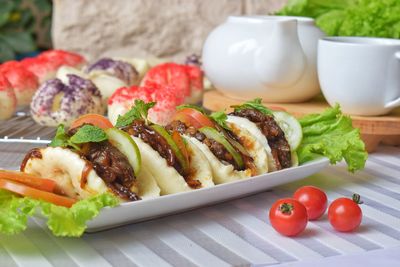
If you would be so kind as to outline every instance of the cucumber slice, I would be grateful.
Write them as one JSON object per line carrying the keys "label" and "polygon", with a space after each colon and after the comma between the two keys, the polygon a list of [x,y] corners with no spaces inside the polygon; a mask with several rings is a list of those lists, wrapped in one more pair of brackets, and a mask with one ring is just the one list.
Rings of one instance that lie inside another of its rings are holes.
{"label": "cucumber slice", "polygon": [[154,124],[154,125],[149,126],[152,128],[165,139],[170,146],[172,150],[176,156],[183,169],[185,173],[188,173],[189,169],[189,163],[186,159],[182,152],[180,150],[178,146],[172,138],[171,136],[162,126]]}
{"label": "cucumber slice", "polygon": [[139,174],[141,166],[141,155],[138,147],[132,138],[128,134],[123,131],[116,128],[110,128],[105,131],[109,142],[125,155],[128,159],[129,163],[130,163],[134,170],[135,177],[137,177]]}
{"label": "cucumber slice", "polygon": [[300,124],[297,119],[288,113],[287,112],[279,111],[275,111],[274,110],[273,115],[276,121],[285,134],[285,136],[290,146],[291,150],[292,151],[296,151],[302,140],[302,128]]}
{"label": "cucumber slice", "polygon": [[199,129],[198,130],[209,138],[214,140],[224,146],[227,151],[232,155],[234,160],[241,170],[244,168],[244,164],[241,156],[226,139],[223,134],[222,134],[215,129],[211,127],[203,127]]}
{"label": "cucumber slice", "polygon": [[299,166],[299,162],[297,153],[295,151],[291,153],[292,168],[293,167]]}

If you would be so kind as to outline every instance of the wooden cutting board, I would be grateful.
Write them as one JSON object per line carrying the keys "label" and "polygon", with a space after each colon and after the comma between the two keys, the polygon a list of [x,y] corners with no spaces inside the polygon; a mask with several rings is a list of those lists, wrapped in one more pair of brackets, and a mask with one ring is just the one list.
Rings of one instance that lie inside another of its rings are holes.
{"label": "wooden cutting board", "polygon": [[[368,152],[373,152],[380,143],[392,145],[400,145],[400,108],[397,108],[389,114],[382,116],[351,116],[353,122],[353,126],[359,128]],[[297,117],[299,117],[313,113],[319,113],[330,106],[321,95],[309,101],[302,103],[263,103],[267,106],[281,108]],[[203,106],[208,109],[213,111],[226,109],[228,111],[230,110],[230,106],[242,103],[244,100],[240,99],[236,99],[226,96],[219,92],[214,90],[204,93]]]}

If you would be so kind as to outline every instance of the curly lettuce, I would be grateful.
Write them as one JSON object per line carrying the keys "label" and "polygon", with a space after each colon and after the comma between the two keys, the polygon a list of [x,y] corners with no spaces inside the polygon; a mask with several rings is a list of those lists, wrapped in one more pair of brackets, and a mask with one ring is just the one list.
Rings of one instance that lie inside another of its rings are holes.
{"label": "curly lettuce", "polygon": [[281,10],[277,12],[278,15],[301,16],[316,18],[316,23],[327,35],[338,36],[364,36],[377,37],[400,38],[400,2],[397,0],[289,0],[286,6]]}
{"label": "curly lettuce", "polygon": [[303,137],[302,142],[297,150],[300,164],[314,159],[321,156],[325,156],[334,164],[344,159],[348,166],[348,170],[352,172],[364,168],[368,155],[365,149],[365,144],[361,139],[359,129],[353,128],[351,118],[342,114],[338,104],[334,107],[326,110],[320,114],[313,114],[305,116],[299,120],[303,130]]}
{"label": "curly lettuce", "polygon": [[86,222],[98,215],[101,209],[107,206],[112,207],[117,205],[119,201],[116,197],[108,193],[102,194],[78,201],[70,208],[59,206],[46,202],[26,197],[19,197],[8,191],[4,190],[0,190],[0,234],[16,234],[25,230],[27,226],[27,222],[29,217],[34,215],[39,212],[47,219],[47,226],[55,236],[78,237],[82,235],[86,228]]}

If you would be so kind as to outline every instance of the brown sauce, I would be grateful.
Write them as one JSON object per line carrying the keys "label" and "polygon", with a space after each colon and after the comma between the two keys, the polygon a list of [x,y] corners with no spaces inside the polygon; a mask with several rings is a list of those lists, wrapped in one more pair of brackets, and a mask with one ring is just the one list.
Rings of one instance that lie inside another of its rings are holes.
{"label": "brown sauce", "polygon": [[92,164],[88,162],[86,162],[84,169],[82,171],[81,177],[80,186],[82,189],[86,186],[87,182],[87,179],[90,172],[93,168]]}
{"label": "brown sauce", "polygon": [[42,154],[40,150],[40,148],[34,148],[28,152],[25,156],[21,163],[20,167],[20,171],[23,172],[29,159],[34,158],[42,159]]}

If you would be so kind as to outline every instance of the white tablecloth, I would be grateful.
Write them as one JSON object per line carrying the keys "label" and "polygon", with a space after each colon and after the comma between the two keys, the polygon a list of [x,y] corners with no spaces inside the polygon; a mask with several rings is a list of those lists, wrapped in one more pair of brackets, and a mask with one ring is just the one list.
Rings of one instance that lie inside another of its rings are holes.
{"label": "white tablecloth", "polygon": [[[370,156],[365,169],[354,174],[348,173],[344,164],[331,166],[317,174],[300,181],[282,186],[267,192],[180,214],[92,234],[85,234],[81,239],[58,238],[51,235],[38,219],[31,220],[27,232],[14,236],[0,236],[0,266],[132,266],[226,266],[271,265],[280,264],[284,266],[372,266],[400,266],[400,147],[380,147],[378,151]],[[298,186],[312,184],[327,190],[329,201],[342,196],[351,196],[353,192],[360,193],[364,202],[362,208],[364,216],[361,227],[355,233],[338,233],[332,229],[325,215],[322,219],[309,223],[306,230],[300,236],[293,238],[282,237],[269,225],[268,214],[269,207],[278,198],[290,196]],[[0,145],[0,168],[15,168],[27,150],[27,145]]]}

